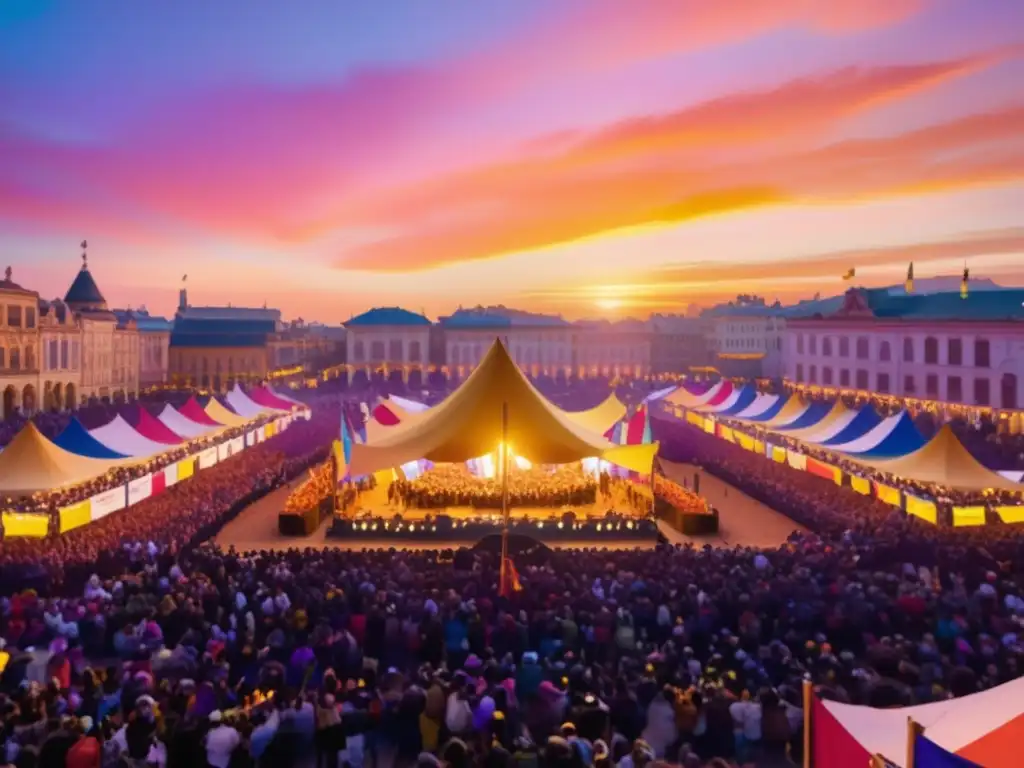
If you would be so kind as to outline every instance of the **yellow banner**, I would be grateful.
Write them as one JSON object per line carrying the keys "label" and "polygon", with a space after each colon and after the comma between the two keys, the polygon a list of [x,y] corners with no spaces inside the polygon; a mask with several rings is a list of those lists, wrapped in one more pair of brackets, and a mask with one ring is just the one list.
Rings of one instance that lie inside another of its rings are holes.
{"label": "yellow banner", "polygon": [[765,455],[766,449],[764,442],[760,440],[755,439],[753,451],[761,455]]}
{"label": "yellow banner", "polygon": [[908,494],[906,497],[906,512],[910,514],[925,520],[933,524],[937,524],[937,509],[934,502],[916,497]]}
{"label": "yellow banner", "polygon": [[268,439],[274,435],[276,431],[276,425],[272,422],[265,425],[265,437]]}
{"label": "yellow banner", "polygon": [[863,495],[871,495],[871,483],[868,479],[855,475],[851,475],[850,478],[851,488],[855,491]]}
{"label": "yellow banner", "polygon": [[890,487],[882,484],[876,483],[875,485],[877,498],[887,503],[897,507],[901,506],[901,494],[899,489]]}
{"label": "yellow banner", "polygon": [[772,457],[775,462],[780,463],[785,463],[787,459],[787,453],[786,449],[782,447],[774,446],[772,452]]}
{"label": "yellow banner", "polygon": [[749,451],[754,449],[755,442],[752,437],[742,432],[736,431],[735,436],[737,441],[741,447]]}
{"label": "yellow banner", "polygon": [[336,463],[336,483],[340,483],[345,476],[347,467],[345,462],[343,445],[341,440],[335,439],[332,444],[332,450]]}
{"label": "yellow banner", "polygon": [[1003,522],[1008,524],[1024,522],[1024,505],[1016,505],[1012,506],[1004,506],[996,507],[995,510]]}
{"label": "yellow banner", "polygon": [[953,527],[960,527],[984,525],[986,521],[986,508],[982,506],[957,507],[955,505],[952,509]]}
{"label": "yellow banner", "polygon": [[720,426],[721,432],[721,438],[727,441],[731,442],[735,442],[734,432],[730,427]]}
{"label": "yellow banner", "polygon": [[43,538],[47,535],[49,527],[49,516],[45,514],[36,514],[5,512],[1,515],[6,538],[24,537],[33,538]]}
{"label": "yellow banner", "polygon": [[62,533],[69,531],[86,524],[91,521],[91,506],[90,499],[77,504],[61,508],[59,511],[59,532]]}
{"label": "yellow banner", "polygon": [[686,415],[687,422],[695,426],[703,427],[704,421],[703,416],[698,413],[692,411],[688,411]]}
{"label": "yellow banner", "polygon": [[178,483],[194,475],[195,461],[194,457],[188,459],[182,460],[177,463],[177,473]]}
{"label": "yellow banner", "polygon": [[714,435],[716,430],[715,425],[715,421],[710,418],[706,418],[704,422],[704,429],[706,433]]}

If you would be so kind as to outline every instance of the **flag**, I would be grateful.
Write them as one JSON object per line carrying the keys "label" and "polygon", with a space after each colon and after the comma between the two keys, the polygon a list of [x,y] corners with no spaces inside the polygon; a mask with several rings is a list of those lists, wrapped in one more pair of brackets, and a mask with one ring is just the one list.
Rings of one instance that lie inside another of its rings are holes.
{"label": "flag", "polygon": [[937,745],[922,734],[918,734],[915,738],[913,749],[913,765],[909,768],[983,768],[976,763],[949,752]]}
{"label": "flag", "polygon": [[855,268],[851,266],[847,271],[842,277],[843,280],[846,281],[852,280],[856,275]]}
{"label": "flag", "polygon": [[650,407],[644,407],[645,414],[643,435],[642,440],[642,444],[651,444],[653,441],[653,437],[650,419]]}
{"label": "flag", "polygon": [[905,284],[905,289],[908,294],[913,292],[914,288],[914,268],[913,261],[909,263]]}
{"label": "flag", "polygon": [[351,459],[352,445],[352,439],[351,432],[344,409],[342,411],[340,430],[340,440],[343,452],[342,457],[346,466],[350,463]]}
{"label": "flag", "polygon": [[182,278],[182,281],[183,283],[187,281],[187,274],[184,274]]}
{"label": "flag", "polygon": [[518,573],[511,558],[503,555],[499,575],[499,596],[504,597],[508,597],[515,593],[523,590]]}
{"label": "flag", "polygon": [[[332,452],[335,463],[336,474],[335,481],[335,485],[341,485],[347,473],[347,464],[344,453],[344,449],[341,439],[333,440],[332,447]],[[344,424],[342,428],[344,431]]]}
{"label": "flag", "polygon": [[969,287],[968,288],[969,280],[969,268],[965,265],[963,272],[962,280],[960,290],[960,295],[962,299],[966,299],[968,297]]}

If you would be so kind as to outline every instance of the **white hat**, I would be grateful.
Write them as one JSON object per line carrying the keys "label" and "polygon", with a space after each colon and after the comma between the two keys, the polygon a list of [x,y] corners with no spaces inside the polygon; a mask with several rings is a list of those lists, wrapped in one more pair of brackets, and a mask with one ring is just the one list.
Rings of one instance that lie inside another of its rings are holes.
{"label": "white hat", "polygon": [[210,722],[214,723],[218,723],[222,721],[222,712],[218,710],[214,710],[214,711],[210,713],[209,718]]}

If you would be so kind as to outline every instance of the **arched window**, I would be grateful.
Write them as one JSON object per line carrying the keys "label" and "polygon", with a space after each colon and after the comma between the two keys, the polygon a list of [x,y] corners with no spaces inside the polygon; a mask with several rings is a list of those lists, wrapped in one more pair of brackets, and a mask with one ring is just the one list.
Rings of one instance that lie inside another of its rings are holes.
{"label": "arched window", "polygon": [[822,344],[822,355],[825,357],[832,357],[832,342],[831,337],[824,337]]}
{"label": "arched window", "polygon": [[453,365],[460,365],[460,349],[459,345],[452,345],[451,350],[451,358],[450,363]]}
{"label": "arched window", "polygon": [[881,341],[879,349],[879,361],[887,362],[891,360],[891,344],[887,341]]}
{"label": "arched window", "polygon": [[906,337],[903,341],[903,362],[914,362],[914,346],[912,338]]}
{"label": "arched window", "polygon": [[390,340],[389,345],[389,362],[403,362],[403,344],[401,340]]}

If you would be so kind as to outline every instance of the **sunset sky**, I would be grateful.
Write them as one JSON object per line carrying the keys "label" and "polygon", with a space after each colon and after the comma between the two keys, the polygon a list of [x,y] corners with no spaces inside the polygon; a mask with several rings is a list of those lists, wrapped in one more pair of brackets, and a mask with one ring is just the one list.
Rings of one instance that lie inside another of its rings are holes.
{"label": "sunset sky", "polygon": [[421,0],[280,3],[267,1],[5,0],[0,9],[0,266],[12,265],[15,281],[50,298],[64,293],[79,265],[79,241],[89,239],[90,267],[111,303],[172,314],[183,273],[194,304],[276,305],[288,316],[336,324],[375,305],[400,305],[435,316],[465,305],[500,303],[572,317],[681,311],[751,291],[785,301],[844,290],[841,274],[855,266],[859,285],[899,283],[911,259],[918,277],[959,274],[966,258],[973,275],[1006,284],[1024,284],[1024,5],[1010,0]]}

